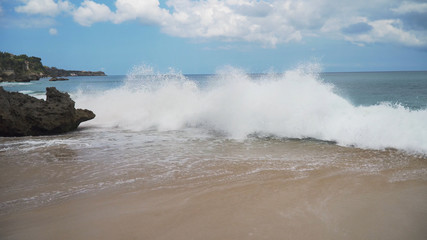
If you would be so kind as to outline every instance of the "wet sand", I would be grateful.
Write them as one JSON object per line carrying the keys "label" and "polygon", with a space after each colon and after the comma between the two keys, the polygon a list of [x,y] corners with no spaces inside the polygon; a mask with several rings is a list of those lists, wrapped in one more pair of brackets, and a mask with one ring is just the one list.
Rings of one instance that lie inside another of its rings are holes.
{"label": "wet sand", "polygon": [[120,139],[82,136],[77,134],[60,139],[47,137],[14,140],[3,142],[5,148],[0,153],[1,180],[0,185],[0,239],[355,239],[427,239],[427,160],[425,156],[407,154],[394,150],[366,150],[337,146],[333,144],[311,141],[251,140],[246,141],[190,140],[181,141],[174,135],[174,139],[142,142],[150,137],[146,134],[137,139],[139,135],[124,133]]}
{"label": "wet sand", "polygon": [[309,177],[298,179],[290,179],[283,175],[283,171],[266,171],[250,175],[235,181],[226,182],[214,181],[189,187],[183,186],[165,185],[156,189],[146,189],[141,185],[125,191],[118,189],[76,197],[45,206],[1,216],[0,222],[2,239],[251,239],[425,239],[427,235],[427,186],[425,181],[417,181],[390,183],[381,175],[348,174],[325,170],[310,173]]}

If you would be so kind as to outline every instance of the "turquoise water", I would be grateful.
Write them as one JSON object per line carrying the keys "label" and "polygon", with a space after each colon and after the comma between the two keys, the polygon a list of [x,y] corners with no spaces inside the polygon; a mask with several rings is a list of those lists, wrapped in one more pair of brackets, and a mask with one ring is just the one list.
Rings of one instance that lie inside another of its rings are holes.
{"label": "turquoise water", "polygon": [[324,80],[335,85],[338,93],[346,98],[356,105],[371,105],[386,102],[397,104],[413,109],[425,109],[427,106],[427,72],[359,72],[357,73],[322,73],[321,76]]}
{"label": "turquoise water", "polygon": [[50,78],[41,78],[40,80],[23,83],[17,83],[9,82],[0,83],[0,86],[3,86],[5,90],[10,91],[20,92],[28,94],[37,95],[45,95],[46,87],[55,87],[59,90],[71,93],[81,90],[86,92],[97,91],[104,91],[110,89],[116,88],[122,85],[126,77],[127,76],[122,75],[122,76],[117,75],[115,76],[101,76],[79,77],[66,77],[70,80],[66,81],[49,81]]}
{"label": "turquoise water", "polygon": [[[411,109],[423,109],[427,108],[427,72],[418,71],[416,72],[366,72],[332,73],[321,73],[318,78],[325,82],[333,84],[335,92],[357,106],[361,105],[366,106],[379,104],[385,102],[393,104],[398,104]],[[110,76],[80,77],[69,77],[70,81],[65,81],[49,82],[47,77],[37,81],[33,81],[29,83],[0,83],[7,91],[17,91],[42,96],[45,94],[45,87],[54,86],[61,91],[65,91],[71,93],[79,91],[88,92],[103,91],[116,88],[123,86],[127,79],[127,75],[114,75]],[[214,75],[208,74],[204,75],[202,74],[192,75],[183,75],[188,79],[195,82],[200,86],[204,86],[212,79]],[[262,74],[251,74],[250,76],[256,79],[266,75]]]}

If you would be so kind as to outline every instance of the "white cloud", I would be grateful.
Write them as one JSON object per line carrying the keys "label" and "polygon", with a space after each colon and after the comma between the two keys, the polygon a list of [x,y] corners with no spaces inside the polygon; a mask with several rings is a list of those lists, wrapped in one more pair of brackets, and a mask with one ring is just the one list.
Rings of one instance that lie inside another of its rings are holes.
{"label": "white cloud", "polygon": [[19,6],[15,8],[15,11],[21,13],[34,14],[38,14],[48,16],[55,16],[59,14],[60,12],[65,11],[70,11],[73,7],[71,3],[67,1],[63,1],[59,0],[60,1],[56,2],[52,0],[25,0],[25,5]]}
{"label": "white cloud", "polygon": [[378,20],[367,23],[365,23],[372,27],[368,32],[357,35],[346,35],[345,38],[346,40],[360,44],[367,43],[383,42],[392,43],[398,43],[409,46],[422,46],[426,44],[426,39],[418,36],[419,34],[416,32],[407,31],[403,30],[401,21],[394,19],[388,19],[384,20]]}
{"label": "white cloud", "polygon": [[[287,19],[281,16],[281,12],[276,9],[274,5],[265,1],[213,0],[192,1],[188,0],[170,0],[167,3],[171,11],[161,8],[158,0],[147,0],[143,1],[135,0],[116,0],[115,5],[116,9],[113,13],[108,6],[89,0],[85,0],[78,9],[73,12],[73,16],[75,21],[84,26],[89,26],[97,22],[108,21],[118,24],[126,21],[137,20],[145,24],[155,24],[160,26],[163,32],[175,36],[189,38],[215,38],[227,41],[242,41],[259,42],[266,46],[274,46],[279,43],[293,41],[300,41],[302,37],[301,31],[292,26]],[[293,9],[288,10],[289,14]]]}
{"label": "white cloud", "polygon": [[78,9],[73,12],[73,16],[75,21],[84,26],[91,26],[93,23],[107,21],[112,20],[112,13],[109,8],[109,7],[103,4],[99,4],[95,2],[89,0],[85,0]]}
{"label": "white cloud", "polygon": [[258,42],[265,46],[274,47],[276,44],[291,41],[300,41],[302,37],[301,31],[291,24],[289,17],[290,10],[285,9],[282,2],[274,1],[270,2],[262,1],[247,1],[229,0],[221,1],[217,0],[201,1],[196,2],[187,0],[170,0],[167,5],[173,10],[166,22],[161,23],[163,32],[176,36],[194,38],[215,38],[227,41],[241,41]]}
{"label": "white cloud", "polygon": [[143,23],[162,24],[165,18],[169,17],[168,11],[159,7],[159,2],[156,0],[146,0],[142,1],[138,0],[117,0],[115,3],[116,11],[112,12],[108,6],[104,4],[100,4],[90,0],[85,0],[78,9],[73,12],[73,16],[75,21],[84,26],[90,26],[95,23],[98,22],[110,21],[117,24],[127,21],[134,20],[138,20]]}
{"label": "white cloud", "polygon": [[169,21],[162,26],[164,31],[170,34],[183,37],[198,37],[207,38],[216,37],[235,38],[239,36],[247,35],[247,32],[256,31],[256,23],[252,24],[248,21],[248,16],[236,14],[232,7],[225,1],[202,1],[193,5],[190,1],[176,1],[172,0],[167,3],[174,8],[174,12],[170,16]]}
{"label": "white cloud", "polygon": [[161,23],[169,15],[168,11],[159,7],[159,0],[146,0],[142,1],[138,0],[117,0],[115,4],[117,10],[114,16],[113,22],[118,23],[130,20],[139,20],[145,23]]}
{"label": "white cloud", "polygon": [[427,13],[427,3],[423,3],[409,2],[406,1],[404,2],[396,8],[390,9],[394,12],[398,13],[398,14],[417,13]]}
{"label": "white cloud", "polygon": [[399,20],[391,19],[389,20],[380,20],[374,21],[369,24],[373,26],[373,33],[372,35],[374,39],[379,42],[389,42],[402,43],[409,46],[420,46],[424,43],[416,35],[408,31],[403,30],[402,22]]}
{"label": "white cloud", "polygon": [[58,33],[57,29],[54,28],[50,28],[49,30],[49,34],[52,35],[57,35]]}
{"label": "white cloud", "polygon": [[[195,2],[188,0],[170,0],[167,5],[173,9],[170,22],[162,26],[163,31],[174,36],[187,37],[221,38],[227,40],[240,40],[254,42],[259,42],[266,46],[271,46],[292,41],[300,41],[305,37],[311,36],[334,37],[343,38],[350,41],[360,43],[392,42],[412,46],[422,46],[427,44],[424,32],[413,32],[404,29],[402,22],[398,19],[391,19],[369,20],[370,17],[377,19],[377,9],[387,9],[387,4],[393,4],[395,0],[363,0],[359,1],[345,0],[318,1],[314,0],[287,0],[283,1],[277,0],[267,1],[237,0],[208,0]],[[348,28],[347,34],[342,33],[344,28]],[[355,34],[358,29],[360,34]]]}
{"label": "white cloud", "polygon": [[268,47],[273,47],[278,44],[293,41],[300,41],[307,37],[341,38],[359,44],[383,42],[389,42],[413,46],[427,46],[427,32],[423,30],[410,30],[404,18],[397,18],[395,14],[416,13],[422,13],[427,12],[427,3],[403,2],[399,0],[331,0],[327,1],[309,0],[170,0],[166,1],[167,8],[162,8],[158,0],[116,0],[113,9],[101,3],[90,0],[84,0],[78,8],[74,8],[68,1],[38,0],[26,0],[24,6],[17,7],[16,11],[21,12],[53,16],[62,11],[70,11],[76,22],[84,26],[90,26],[95,23],[108,21],[117,24],[129,21],[138,21],[144,24],[153,24],[159,26],[164,33],[174,36],[186,38],[216,39],[224,41],[237,41],[256,42]]}

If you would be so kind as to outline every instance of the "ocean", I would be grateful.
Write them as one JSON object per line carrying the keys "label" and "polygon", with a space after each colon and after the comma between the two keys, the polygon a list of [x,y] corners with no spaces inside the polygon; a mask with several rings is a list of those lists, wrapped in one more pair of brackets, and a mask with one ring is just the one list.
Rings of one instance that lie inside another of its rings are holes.
{"label": "ocean", "polygon": [[7,90],[20,92],[43,98],[46,86],[55,86],[58,90],[70,93],[78,108],[88,108],[97,115],[95,119],[81,124],[77,131],[55,136],[0,138],[0,239],[297,239],[427,239],[427,72],[380,72],[324,73],[311,65],[279,73],[248,74],[239,69],[227,68],[212,74],[185,75],[178,72],[158,73],[148,66],[138,66],[125,76],[72,77],[67,81],[50,82],[46,79],[25,83],[0,83]]}

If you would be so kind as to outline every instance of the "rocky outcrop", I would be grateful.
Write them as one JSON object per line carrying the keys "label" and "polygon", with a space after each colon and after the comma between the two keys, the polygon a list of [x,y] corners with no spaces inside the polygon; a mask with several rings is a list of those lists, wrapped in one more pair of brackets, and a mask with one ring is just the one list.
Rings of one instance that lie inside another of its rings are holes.
{"label": "rocky outcrop", "polygon": [[46,101],[23,94],[15,92],[7,92],[0,86],[0,136],[16,136],[39,135],[48,135],[65,133],[76,129],[80,123],[94,118],[95,114],[91,110],[75,109],[75,103],[67,93],[63,93],[59,91],[54,87],[46,88]]}
{"label": "rocky outcrop", "polygon": [[70,80],[68,78],[56,77],[51,77],[53,78],[49,79],[49,81],[63,81]]}
{"label": "rocky outcrop", "polygon": [[45,67],[46,71],[48,76],[54,77],[58,77],[77,76],[106,76],[106,74],[104,72],[100,71],[92,72],[94,71],[88,71],[68,70],[60,69],[53,67]]}
{"label": "rocky outcrop", "polygon": [[13,70],[7,70],[9,71],[0,72],[0,82],[29,82],[34,80],[38,80],[42,77],[44,77],[44,75],[43,74],[31,72],[25,73],[16,74]]}
{"label": "rocky outcrop", "polygon": [[46,71],[45,67],[41,64],[41,59],[36,57],[29,57],[26,55],[15,55],[5,52],[0,52],[0,82],[4,81],[11,82],[28,82],[32,80],[38,80],[46,75]]}

